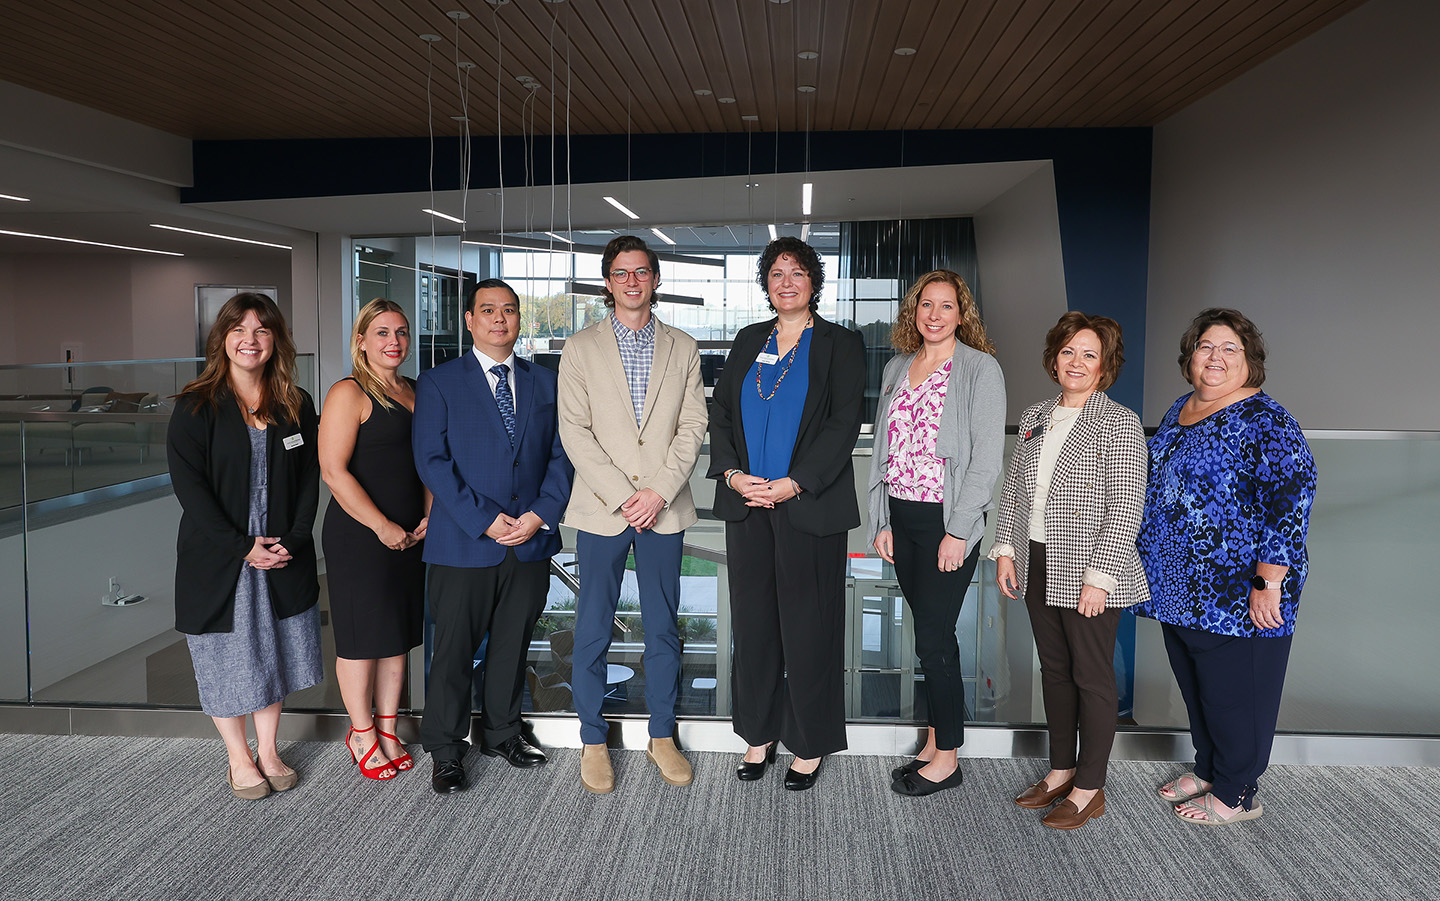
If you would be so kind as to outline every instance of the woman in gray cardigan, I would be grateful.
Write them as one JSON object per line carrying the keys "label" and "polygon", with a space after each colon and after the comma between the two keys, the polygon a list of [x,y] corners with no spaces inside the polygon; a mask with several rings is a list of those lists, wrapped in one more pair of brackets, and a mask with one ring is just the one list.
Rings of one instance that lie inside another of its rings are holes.
{"label": "woman in gray cardigan", "polygon": [[942,269],[922,276],[905,296],[892,329],[892,344],[899,353],[885,367],[868,490],[869,540],[883,559],[892,564],[914,620],[917,652],[924,672],[929,714],[928,740],[916,759],[892,772],[892,790],[905,795],[926,795],[959,785],[963,777],[956,754],[964,738],[965,703],[955,628],[977,562],[984,521],[1002,465],[1006,398],[1003,377],[968,286],[958,274]]}
{"label": "woman in gray cardigan", "polygon": [[997,562],[997,581],[1002,592],[1013,599],[1023,593],[1040,661],[1043,699],[1050,736],[1050,772],[1014,799],[1020,807],[1042,809],[1063,798],[1041,821],[1054,829],[1075,829],[1105,812],[1104,781],[1116,727],[1118,696],[1112,657],[1122,608],[1149,598],[1136,546],[1147,479],[1147,451],[1137,414],[1108,398],[1102,390],[1115,382],[1124,360],[1121,327],[1112,319],[1073,311],[1065,314],[1048,333],[1042,363],[1062,392],[1029,408],[1020,416],[1019,431],[1003,488],[991,558]]}

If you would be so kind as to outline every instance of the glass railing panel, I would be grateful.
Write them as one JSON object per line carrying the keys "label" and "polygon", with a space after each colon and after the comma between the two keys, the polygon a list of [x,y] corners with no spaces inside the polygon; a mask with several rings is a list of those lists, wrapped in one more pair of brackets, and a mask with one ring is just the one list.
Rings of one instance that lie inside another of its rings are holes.
{"label": "glass railing panel", "polygon": [[25,591],[24,525],[21,505],[23,426],[20,422],[0,422],[0,700],[28,700]]}

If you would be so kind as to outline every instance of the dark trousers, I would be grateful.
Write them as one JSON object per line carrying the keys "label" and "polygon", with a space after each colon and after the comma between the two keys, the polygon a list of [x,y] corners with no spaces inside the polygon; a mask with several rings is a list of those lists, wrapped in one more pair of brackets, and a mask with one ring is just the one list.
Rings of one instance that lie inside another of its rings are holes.
{"label": "dark trousers", "polygon": [[1030,541],[1025,600],[1041,666],[1042,695],[1049,733],[1051,768],[1059,770],[1076,769],[1075,788],[1087,790],[1103,788],[1115,735],[1118,712],[1118,694],[1113,659],[1121,608],[1108,608],[1095,617],[1085,617],[1076,610],[1045,605],[1046,579],[1045,544]]}
{"label": "dark trousers", "polygon": [[1221,635],[1162,623],[1162,630],[1171,665],[1190,718],[1192,740],[1196,750],[1195,775],[1214,784],[1213,795],[1226,806],[1251,808],[1260,775],[1267,769],[1276,727],[1292,638],[1250,638]]}
{"label": "dark trousers", "polygon": [[602,536],[579,530],[576,543],[580,583],[574,641],[572,685],[575,708],[581,722],[581,739],[584,744],[604,744],[609,728],[601,713],[607,682],[607,658],[627,557],[633,545],[644,635],[645,699],[650,716],[649,735],[657,739],[675,735],[675,709],[681,664],[677,617],[680,589],[680,572],[684,533],[664,534],[627,528],[617,536]]}
{"label": "dark trousers", "polygon": [[472,672],[474,653],[488,633],[484,668],[481,736],[485,744],[493,747],[519,733],[523,675],[531,634],[546,600],[549,561],[519,562],[513,549],[508,549],[504,561],[493,567],[468,568],[430,565],[427,580],[427,604],[435,629],[429,682],[420,736],[424,749],[438,760],[459,760],[464,754],[470,729]]}
{"label": "dark trousers", "polygon": [[891,498],[889,504],[896,576],[912,615],[916,649],[925,677],[930,726],[934,727],[937,750],[953,750],[964,743],[965,701],[956,628],[960,612],[978,562],[979,547],[970,548],[960,569],[946,573],[938,570],[938,547],[945,534],[942,505]]}
{"label": "dark trousers", "polygon": [[732,715],[735,732],[755,747],[778,739],[800,758],[820,757],[847,748],[844,707],[844,641],[846,533],[816,537],[793,529],[782,505],[773,509],[753,508],[743,521],[726,523],[726,536],[732,615]]}

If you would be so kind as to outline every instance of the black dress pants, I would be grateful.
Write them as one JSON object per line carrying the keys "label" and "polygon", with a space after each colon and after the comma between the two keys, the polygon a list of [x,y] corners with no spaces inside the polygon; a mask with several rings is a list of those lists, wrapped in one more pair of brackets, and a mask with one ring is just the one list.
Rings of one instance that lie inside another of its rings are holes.
{"label": "black dress pants", "polygon": [[844,642],[846,533],[818,537],[794,530],[783,504],[772,509],[752,508],[744,520],[726,523],[726,536],[732,615],[732,715],[735,732],[754,747],[779,739],[798,757],[809,760],[847,748],[844,707]]}
{"label": "black dress pants", "polygon": [[971,548],[958,571],[943,572],[938,569],[938,548],[945,534],[942,504],[890,498],[889,505],[896,576],[913,618],[916,649],[925,677],[930,726],[934,728],[937,750],[953,750],[963,744],[966,709],[956,628],[960,612],[978,562],[979,547]]}
{"label": "black dress pants", "polygon": [[1115,735],[1118,712],[1118,691],[1114,669],[1114,647],[1122,608],[1107,608],[1096,617],[1085,617],[1074,608],[1046,606],[1045,601],[1046,581],[1045,544],[1030,541],[1025,597],[1041,667],[1042,693],[1050,739],[1050,766],[1056,770],[1076,769],[1075,788],[1087,790],[1103,788]]}
{"label": "black dress pants", "polygon": [[521,562],[509,548],[503,561],[496,566],[471,568],[430,565],[427,582],[427,602],[435,628],[428,689],[420,736],[424,749],[438,760],[460,760],[466,751],[472,710],[472,674],[474,653],[488,633],[484,667],[481,733],[485,745],[493,747],[519,733],[524,668],[531,635],[545,602],[549,571],[549,561]]}

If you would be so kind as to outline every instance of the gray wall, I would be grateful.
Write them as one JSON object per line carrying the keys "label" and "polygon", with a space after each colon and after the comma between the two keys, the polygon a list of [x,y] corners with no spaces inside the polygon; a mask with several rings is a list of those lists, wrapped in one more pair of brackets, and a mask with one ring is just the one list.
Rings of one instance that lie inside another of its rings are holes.
{"label": "gray wall", "polygon": [[1154,131],[1152,218],[1144,422],[1154,424],[1186,387],[1175,364],[1177,340],[1194,314],[1208,305],[1234,306],[1247,313],[1264,331],[1270,351],[1268,390],[1307,428],[1439,429],[1440,356],[1432,350],[1440,325],[1436,264],[1440,251],[1440,55],[1433,44],[1440,33],[1440,4],[1430,0],[1374,0],[1160,124]]}

